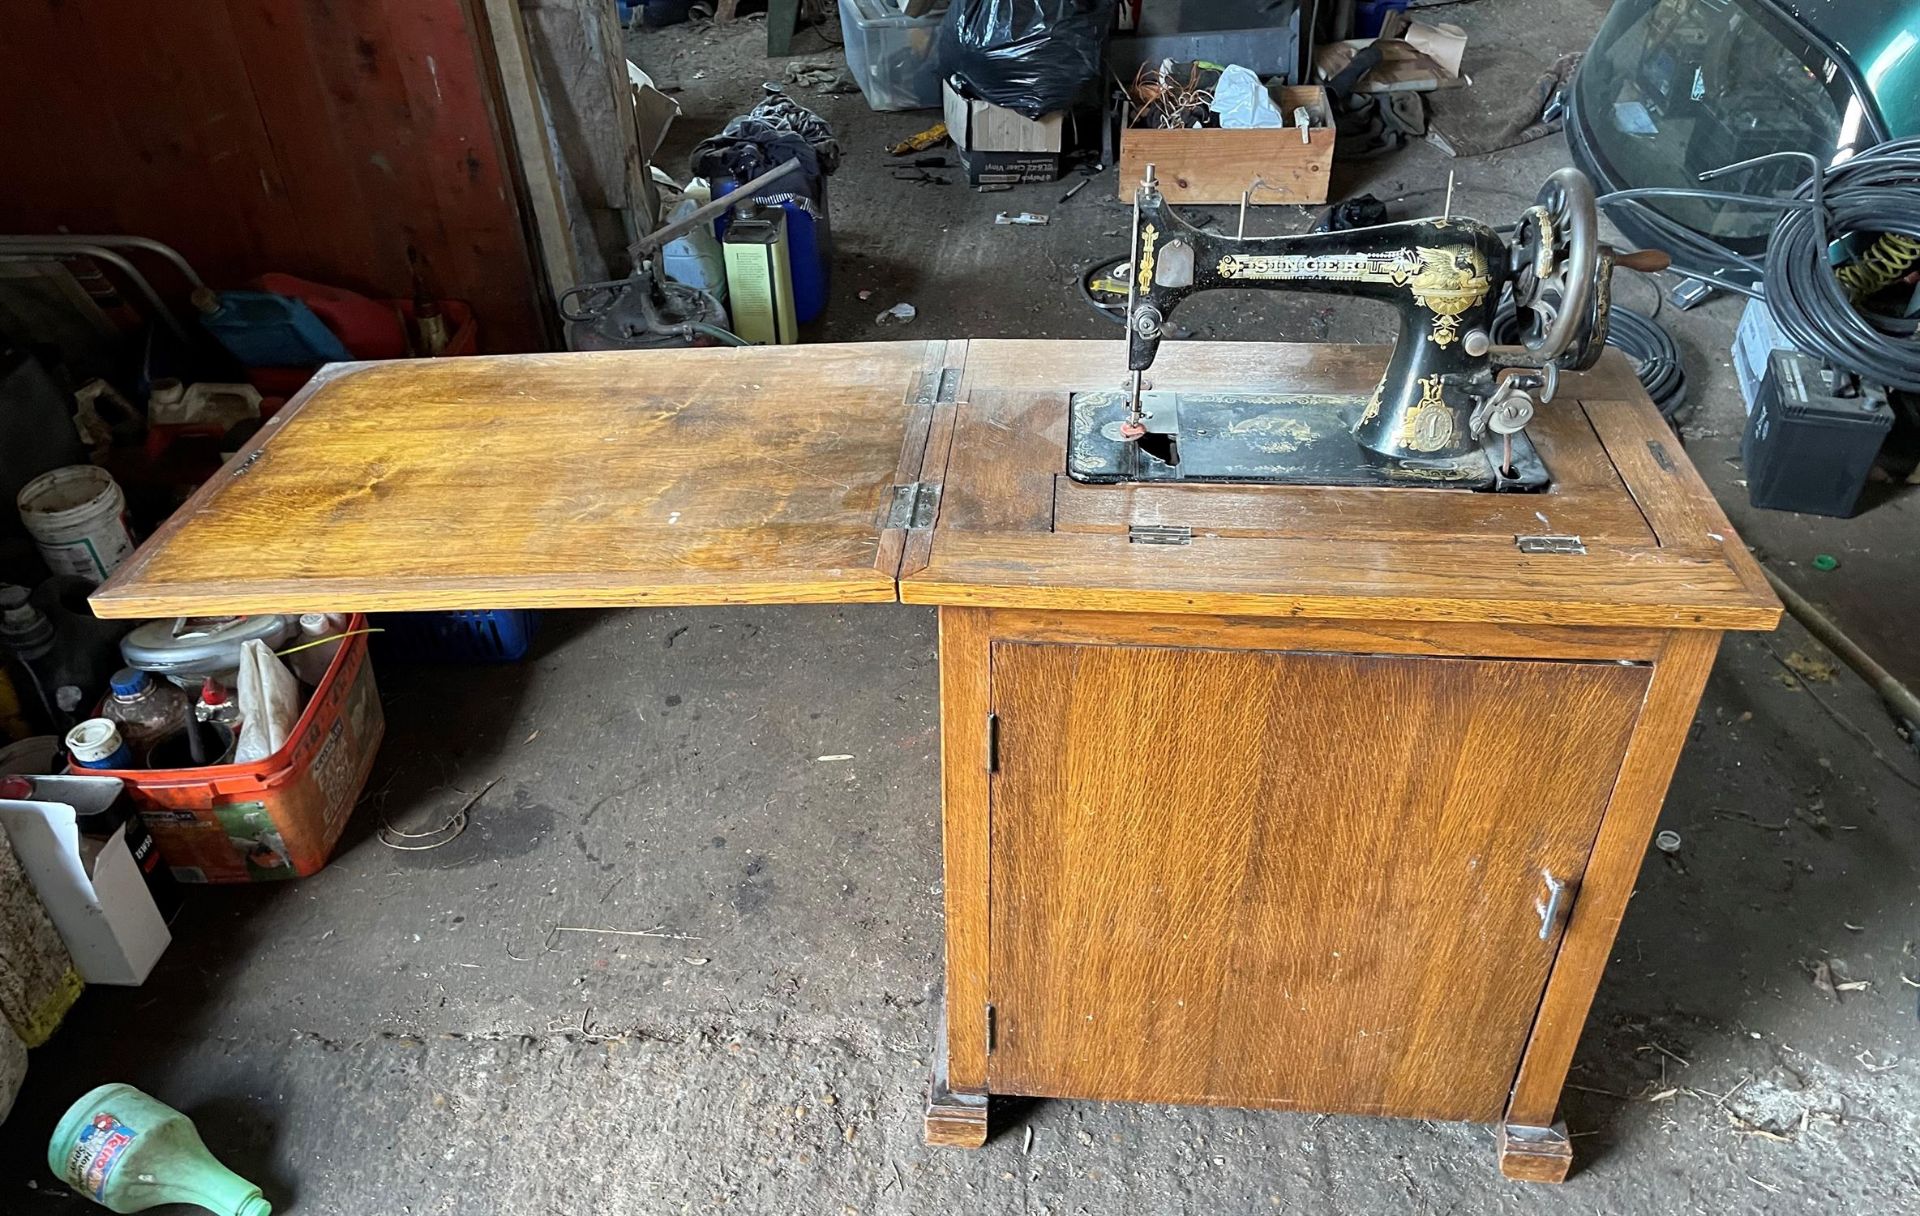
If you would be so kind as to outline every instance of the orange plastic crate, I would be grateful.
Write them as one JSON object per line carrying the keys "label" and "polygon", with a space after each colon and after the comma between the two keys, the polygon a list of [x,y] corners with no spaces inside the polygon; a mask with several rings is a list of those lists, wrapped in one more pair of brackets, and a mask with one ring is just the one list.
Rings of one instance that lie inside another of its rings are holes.
{"label": "orange plastic crate", "polygon": [[[124,780],[166,863],[182,881],[220,883],[276,880],[310,875],[326,865],[364,786],[384,731],[384,719],[368,655],[367,634],[347,637],[305,708],[287,744],[271,757],[250,763],[161,770],[93,770]],[[355,615],[347,629],[365,629],[365,616]]]}

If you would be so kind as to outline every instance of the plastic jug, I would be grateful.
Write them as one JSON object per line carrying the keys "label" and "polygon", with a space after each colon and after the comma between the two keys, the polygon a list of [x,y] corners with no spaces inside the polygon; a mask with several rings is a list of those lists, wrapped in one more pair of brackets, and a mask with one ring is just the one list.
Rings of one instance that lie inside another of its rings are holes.
{"label": "plastic jug", "polygon": [[164,738],[183,729],[191,713],[191,705],[184,690],[136,669],[122,668],[111,678],[109,695],[101,707],[101,716],[116,722],[137,763],[144,765],[153,745]]}
{"label": "plastic jug", "polygon": [[215,291],[204,287],[196,289],[191,297],[202,324],[239,362],[248,367],[307,367],[352,359],[350,351],[304,301],[264,291]]}
{"label": "plastic jug", "polygon": [[[677,282],[702,289],[724,302],[727,289],[724,255],[711,223],[700,225],[665,245],[661,252],[663,267],[668,277]],[[700,204],[689,196],[675,206],[668,218],[668,222],[678,222],[696,210]]]}
{"label": "plastic jug", "polygon": [[380,360],[406,357],[409,353],[405,323],[392,305],[349,290],[279,273],[259,275],[250,285],[263,291],[303,302],[358,360]]}
{"label": "plastic jug", "polygon": [[[798,167],[753,193],[752,202],[769,206],[777,204],[786,211],[795,318],[802,325],[822,316],[828,303],[831,283],[832,242],[824,176],[818,180],[817,195],[806,190],[806,176]],[[723,196],[736,194],[741,181],[716,182],[715,189]],[[722,241],[735,213],[731,209],[719,218],[718,227]]]}
{"label": "plastic jug", "polygon": [[125,1083],[109,1083],[86,1093],[68,1110],[57,1126],[48,1148],[48,1163],[53,1172],[77,1192],[118,1213],[132,1213],[165,1204],[193,1204],[224,1216],[271,1216],[271,1208],[258,1187],[226,1168],[208,1151],[190,1120],[174,1109]]}

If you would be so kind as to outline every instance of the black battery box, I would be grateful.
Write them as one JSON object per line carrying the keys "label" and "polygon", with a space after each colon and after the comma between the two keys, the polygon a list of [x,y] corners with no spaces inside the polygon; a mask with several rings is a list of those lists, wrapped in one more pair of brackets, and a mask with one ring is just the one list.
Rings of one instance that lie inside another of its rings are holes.
{"label": "black battery box", "polygon": [[1791,350],[1775,350],[1769,356],[1767,369],[1748,420],[1742,446],[1750,502],[1753,507],[1851,518],[1876,456],[1895,419],[1885,390],[1830,368],[1822,361]]}

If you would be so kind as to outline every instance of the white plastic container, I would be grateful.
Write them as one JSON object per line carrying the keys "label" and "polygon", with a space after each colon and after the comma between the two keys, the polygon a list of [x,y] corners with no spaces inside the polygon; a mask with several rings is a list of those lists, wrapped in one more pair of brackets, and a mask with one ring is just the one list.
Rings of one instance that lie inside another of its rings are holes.
{"label": "white plastic container", "polygon": [[[665,245],[661,253],[663,267],[668,277],[677,282],[707,291],[723,303],[726,298],[727,286],[724,253],[711,223],[703,223]],[[674,207],[668,218],[669,223],[684,219],[703,204],[689,195]]]}
{"label": "white plastic container", "polygon": [[886,0],[840,0],[839,9],[848,67],[870,107],[878,112],[936,108],[942,105],[940,72],[936,54],[940,28],[945,18],[945,4],[920,17],[907,17]]}
{"label": "white plastic container", "polygon": [[77,575],[99,583],[135,548],[123,493],[110,474],[93,465],[74,465],[52,470],[27,483],[17,495],[18,510],[46,565],[53,573]]}
{"label": "white plastic container", "polygon": [[131,753],[121,735],[117,722],[103,717],[86,719],[73,727],[66,735],[66,744],[69,757],[74,765],[87,768],[126,768],[132,765]]}
{"label": "white plastic container", "polygon": [[288,653],[283,652],[286,665],[299,679],[310,687],[318,687],[343,643],[338,636],[345,630],[349,617],[345,614],[306,613],[299,617],[300,634]]}

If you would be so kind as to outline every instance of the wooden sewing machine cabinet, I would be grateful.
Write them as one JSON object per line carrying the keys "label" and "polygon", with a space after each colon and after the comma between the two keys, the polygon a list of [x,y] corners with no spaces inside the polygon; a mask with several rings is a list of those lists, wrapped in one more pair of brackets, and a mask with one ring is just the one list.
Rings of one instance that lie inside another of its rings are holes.
{"label": "wooden sewing machine cabinet", "polygon": [[[1228,1105],[1470,1121],[1497,1126],[1501,1169],[1514,1178],[1559,1181],[1572,1160],[1558,1095],[1723,630],[1772,628],[1779,609],[1760,574],[1621,357],[1567,380],[1529,430],[1555,481],[1544,493],[1177,484],[1083,485],[1066,476],[1067,395],[1119,386],[1118,342],[979,341],[422,361],[329,369],[119,571],[93,600],[101,614],[880,601],[938,605],[946,920],[944,1013],[925,1125],[930,1142],[977,1147],[987,1139],[988,1094]],[[1152,375],[1159,390],[1367,395],[1386,356],[1377,348],[1191,342],[1167,346]]]}

